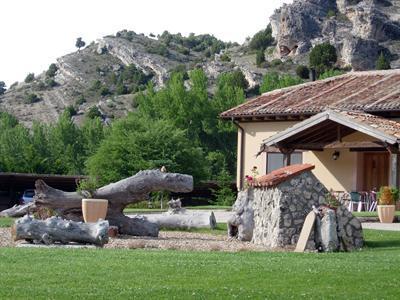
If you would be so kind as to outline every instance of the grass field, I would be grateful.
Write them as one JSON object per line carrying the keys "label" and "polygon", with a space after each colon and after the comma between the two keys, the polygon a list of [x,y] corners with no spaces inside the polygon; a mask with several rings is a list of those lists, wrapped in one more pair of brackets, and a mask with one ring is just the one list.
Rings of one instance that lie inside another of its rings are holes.
{"label": "grass field", "polygon": [[265,253],[247,252],[232,253],[212,252],[188,252],[159,250],[85,249],[77,250],[55,249],[0,248],[0,299],[130,299],[134,298],[141,299],[242,299],[246,298],[257,299],[296,299],[300,298],[309,299],[399,299],[400,232],[384,232],[372,230],[364,230],[367,243],[365,250],[359,252],[322,254],[310,253],[303,254],[274,252]]}
{"label": "grass field", "polygon": [[[378,213],[376,211],[372,212],[367,212],[364,211],[360,212],[351,212],[357,217],[378,217]],[[400,211],[396,211],[395,214],[396,216],[400,216]]]}
{"label": "grass field", "polygon": [[13,218],[4,217],[0,217],[0,228],[5,227],[9,227],[13,224],[15,219]]}

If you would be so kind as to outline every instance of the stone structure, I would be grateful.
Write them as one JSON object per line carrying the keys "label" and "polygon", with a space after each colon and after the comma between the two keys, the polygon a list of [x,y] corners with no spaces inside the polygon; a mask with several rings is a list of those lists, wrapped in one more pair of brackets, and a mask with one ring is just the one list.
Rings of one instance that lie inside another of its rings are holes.
{"label": "stone structure", "polygon": [[361,248],[363,244],[363,240],[361,224],[342,204],[335,211],[326,207],[326,200],[327,190],[311,172],[314,166],[306,164],[304,165],[294,165],[277,170],[259,178],[255,181],[250,183],[250,187],[239,192],[237,200],[233,207],[234,215],[228,222],[228,234],[232,237],[273,248],[293,245],[297,243],[304,221],[308,213],[315,207],[319,207],[320,218],[317,218],[315,230],[311,235],[307,246],[309,250],[320,249],[325,251],[350,250]]}

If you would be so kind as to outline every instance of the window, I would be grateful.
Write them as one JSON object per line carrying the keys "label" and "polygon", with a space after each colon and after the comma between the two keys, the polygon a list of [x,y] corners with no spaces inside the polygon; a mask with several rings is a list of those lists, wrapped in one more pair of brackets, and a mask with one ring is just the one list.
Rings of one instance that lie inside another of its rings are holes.
{"label": "window", "polygon": [[[267,152],[267,173],[269,173],[274,170],[281,168],[284,166],[284,156],[282,153],[276,152],[277,153],[271,152]],[[302,156],[302,152],[293,152],[290,159],[291,163],[290,162],[291,165],[296,164],[301,164],[303,160]]]}

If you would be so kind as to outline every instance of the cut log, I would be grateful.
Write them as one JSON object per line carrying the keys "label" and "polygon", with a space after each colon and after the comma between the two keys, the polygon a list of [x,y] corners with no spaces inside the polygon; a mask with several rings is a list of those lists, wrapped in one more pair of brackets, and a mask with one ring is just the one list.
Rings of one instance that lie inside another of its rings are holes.
{"label": "cut log", "polygon": [[124,234],[142,236],[158,236],[158,224],[151,222],[145,217],[129,218],[123,214],[123,209],[129,204],[135,203],[148,200],[151,192],[166,190],[173,192],[190,192],[193,188],[193,176],[174,173],[164,173],[159,170],[148,170],[139,172],[133,176],[100,188],[91,193],[87,191],[77,192],[66,192],[52,188],[46,184],[41,180],[37,180],[35,184],[36,187],[34,201],[37,207],[45,207],[53,209],[58,215],[64,218],[81,222],[82,218],[81,200],[89,195],[93,198],[107,199],[109,204],[106,218],[112,226],[117,226],[119,229],[119,233]]}
{"label": "cut log", "polygon": [[43,243],[48,245],[57,242],[64,244],[71,242],[96,244],[94,245],[102,246],[108,242],[108,231],[109,225],[108,221],[100,221],[96,223],[86,223],[64,220],[59,217],[52,217],[46,220],[38,220],[27,215],[16,221],[12,228],[12,234],[15,241],[20,240],[25,240],[36,243]]}
{"label": "cut log", "polygon": [[161,214],[150,214],[146,216],[149,221],[156,223],[162,228],[177,229],[205,228],[215,229],[217,224],[216,219],[213,212],[193,212],[183,209],[181,213],[172,213],[168,212]]}
{"label": "cut log", "polygon": [[0,217],[15,217],[13,218],[21,217],[25,215],[29,212],[31,212],[35,210],[33,201],[23,205],[15,205],[12,207],[8,209],[4,210],[0,212]]}

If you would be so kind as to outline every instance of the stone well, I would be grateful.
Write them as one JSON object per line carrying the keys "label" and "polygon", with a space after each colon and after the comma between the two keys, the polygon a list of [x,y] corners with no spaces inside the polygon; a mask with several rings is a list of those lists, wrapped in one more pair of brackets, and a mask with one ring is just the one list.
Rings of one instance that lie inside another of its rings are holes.
{"label": "stone well", "polygon": [[314,206],[321,213],[316,222],[307,244],[307,249],[312,250],[318,249],[327,251],[360,249],[363,245],[362,229],[360,221],[350,213],[344,205],[340,204],[335,211],[326,206],[326,197],[328,190],[315,176],[311,171],[315,166],[304,164],[285,167],[274,171],[257,179],[250,183],[250,187],[238,193],[237,199],[233,207],[234,214],[228,222],[228,234],[241,240],[263,245],[272,248],[296,245],[307,214],[312,211]]}

